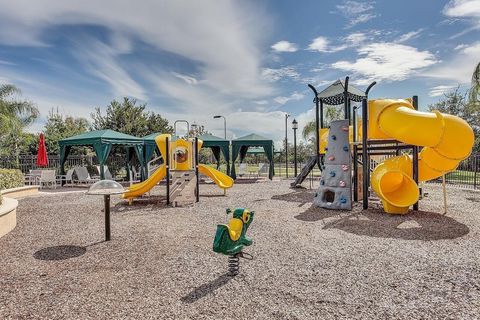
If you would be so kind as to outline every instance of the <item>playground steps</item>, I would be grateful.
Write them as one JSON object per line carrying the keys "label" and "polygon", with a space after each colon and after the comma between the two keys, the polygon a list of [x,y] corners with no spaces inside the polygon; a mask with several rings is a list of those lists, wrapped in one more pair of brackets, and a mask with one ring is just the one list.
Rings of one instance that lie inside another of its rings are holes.
{"label": "playground steps", "polygon": [[175,206],[180,206],[192,204],[195,202],[195,194],[196,180],[195,171],[172,171],[172,175],[170,193],[170,199],[171,203]]}

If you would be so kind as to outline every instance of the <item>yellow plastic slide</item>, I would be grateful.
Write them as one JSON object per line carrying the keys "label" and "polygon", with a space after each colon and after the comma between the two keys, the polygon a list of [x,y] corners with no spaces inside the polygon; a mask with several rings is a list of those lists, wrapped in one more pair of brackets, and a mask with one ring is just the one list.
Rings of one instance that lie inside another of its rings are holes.
{"label": "yellow plastic slide", "polygon": [[209,166],[208,166],[200,164],[198,165],[199,173],[200,173],[205,175],[212,179],[216,184],[219,188],[227,189],[232,187],[234,183],[233,179],[227,175]]}
{"label": "yellow plastic slide", "polygon": [[[384,99],[369,101],[369,139],[385,139],[392,138],[405,143],[424,147],[419,154],[419,181],[426,181],[437,178],[456,169],[459,163],[470,155],[474,142],[474,134],[472,128],[461,118],[436,111],[430,113],[417,111],[408,100],[401,100]],[[412,178],[413,174],[413,164],[412,157],[408,155],[403,155],[386,160],[376,167],[372,174],[371,179],[372,188],[382,200],[386,212],[400,214],[406,213],[411,205],[417,202],[419,197],[418,187]]]}
{"label": "yellow plastic slide", "polygon": [[162,180],[166,177],[166,165],[161,165],[148,179],[142,182],[133,185],[129,187],[125,193],[123,194],[122,198],[131,200],[132,199],[140,196],[144,194],[149,191]]}

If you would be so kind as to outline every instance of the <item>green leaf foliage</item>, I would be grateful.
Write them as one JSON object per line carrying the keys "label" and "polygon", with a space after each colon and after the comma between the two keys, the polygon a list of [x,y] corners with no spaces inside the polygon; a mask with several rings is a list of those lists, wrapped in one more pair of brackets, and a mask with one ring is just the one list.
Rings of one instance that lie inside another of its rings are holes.
{"label": "green leaf foliage", "polygon": [[137,100],[126,97],[121,101],[114,100],[107,106],[105,114],[102,114],[100,107],[95,108],[95,112],[91,114],[93,122],[92,125],[92,129],[97,130],[109,129],[138,137],[142,137],[155,132],[164,133],[172,133],[173,131],[167,120],[160,115],[153,112],[146,111],[147,104],[137,104]]}
{"label": "green leaf foliage", "polygon": [[13,188],[24,186],[24,177],[21,171],[17,169],[0,169],[0,190],[8,189]]}

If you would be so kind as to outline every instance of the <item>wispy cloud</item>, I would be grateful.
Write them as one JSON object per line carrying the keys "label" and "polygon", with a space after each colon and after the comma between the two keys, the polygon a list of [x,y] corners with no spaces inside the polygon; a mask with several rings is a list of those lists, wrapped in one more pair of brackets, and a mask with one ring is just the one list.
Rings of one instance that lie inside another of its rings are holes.
{"label": "wispy cloud", "polygon": [[433,97],[437,97],[442,95],[450,91],[455,88],[456,88],[456,86],[448,85],[439,85],[441,86],[437,86],[430,88],[429,96]]}
{"label": "wispy cloud", "polygon": [[137,83],[121,65],[116,59],[116,51],[109,46],[97,40],[88,38],[84,38],[82,42],[77,44],[73,52],[73,53],[84,65],[88,72],[109,84],[112,89],[113,95],[117,97],[124,96],[128,96],[144,100],[148,99],[144,89],[141,85]]}
{"label": "wispy cloud", "polygon": [[413,39],[418,38],[423,31],[425,29],[421,28],[420,29],[403,34],[394,42],[399,43],[403,43]]}
{"label": "wispy cloud", "polygon": [[341,4],[336,6],[337,12],[341,14],[350,21],[345,28],[349,28],[353,27],[358,24],[364,23],[376,17],[377,17],[377,13],[373,12],[375,2],[371,1],[361,2],[357,1],[353,1],[347,0]]}
{"label": "wispy cloud", "polygon": [[285,66],[287,67],[282,67],[277,69],[267,68],[262,69],[262,77],[266,80],[271,82],[275,82],[281,80],[281,79],[290,78],[295,80],[300,78],[300,75],[296,69],[292,66]]}
{"label": "wispy cloud", "polygon": [[271,46],[272,49],[277,52],[295,52],[298,50],[298,46],[295,44],[288,41],[287,41],[284,40],[280,41]]}
{"label": "wispy cloud", "polygon": [[455,81],[460,84],[465,84],[470,82],[472,74],[476,65],[479,61],[480,53],[480,42],[476,42],[469,45],[464,45],[456,50],[455,54],[452,58],[442,62],[435,67],[423,73],[424,76]]}
{"label": "wispy cloud", "polygon": [[295,92],[288,96],[279,96],[274,98],[273,100],[277,103],[281,105],[283,105],[289,102],[290,101],[295,101],[302,100],[305,96],[304,94],[296,92]]}
{"label": "wispy cloud", "polygon": [[438,62],[434,55],[428,51],[420,51],[416,48],[409,46],[393,43],[373,43],[360,48],[357,50],[360,57],[353,62],[342,60],[332,64],[333,68],[355,73],[365,79],[359,84],[367,84],[374,80],[395,81],[404,80],[411,76],[417,71],[434,64]]}
{"label": "wispy cloud", "polygon": [[443,14],[448,17],[456,19],[465,20],[469,23],[469,27],[454,35],[449,38],[452,39],[457,38],[463,35],[472,31],[480,29],[480,0],[452,0],[447,3],[443,9]]}
{"label": "wispy cloud", "polygon": [[181,73],[172,72],[173,75],[178,78],[182,80],[186,83],[190,85],[196,85],[198,82],[196,78],[191,76],[180,74]]}

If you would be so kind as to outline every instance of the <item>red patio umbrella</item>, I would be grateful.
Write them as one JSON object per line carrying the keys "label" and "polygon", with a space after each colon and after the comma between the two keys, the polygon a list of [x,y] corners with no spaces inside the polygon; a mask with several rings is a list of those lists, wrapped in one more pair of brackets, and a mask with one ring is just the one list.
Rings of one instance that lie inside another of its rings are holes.
{"label": "red patio umbrella", "polygon": [[45,142],[45,138],[43,133],[41,133],[40,136],[39,140],[39,144],[37,158],[37,163],[36,163],[38,167],[47,167],[48,165],[48,160],[46,147]]}

